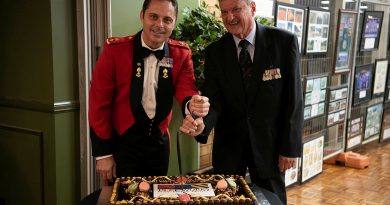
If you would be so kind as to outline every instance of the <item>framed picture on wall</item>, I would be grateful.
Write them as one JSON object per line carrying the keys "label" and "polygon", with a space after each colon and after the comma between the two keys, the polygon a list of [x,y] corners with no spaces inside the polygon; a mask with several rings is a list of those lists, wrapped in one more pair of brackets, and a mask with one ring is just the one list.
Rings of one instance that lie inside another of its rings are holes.
{"label": "framed picture on wall", "polygon": [[352,60],[353,46],[355,41],[354,39],[356,28],[357,16],[357,12],[353,11],[348,11],[339,9],[339,16],[337,29],[336,42],[334,62],[334,74],[349,72],[352,66]]}
{"label": "framed picture on wall", "polygon": [[346,150],[349,150],[356,147],[357,146],[361,145],[363,137],[363,133],[364,127],[363,129],[364,121],[364,116],[362,115],[355,118],[348,120],[347,140],[346,141]]}
{"label": "framed picture on wall", "polygon": [[276,3],[275,14],[276,18],[275,19],[275,23],[276,27],[287,30],[293,33],[297,36],[299,47],[300,52],[302,52],[303,42],[304,27],[304,23],[306,12],[306,8],[300,6],[278,2]]}
{"label": "framed picture on wall", "polygon": [[383,96],[385,91],[386,85],[387,76],[388,60],[386,59],[377,59],[375,63],[375,71],[373,89],[373,96],[377,97],[379,96]]}
{"label": "framed picture on wall", "polygon": [[365,131],[364,138],[362,139],[366,140],[371,137],[380,133],[381,125],[381,124],[383,105],[382,103],[378,103],[380,104],[373,105],[367,108],[366,118]]}
{"label": "framed picture on wall", "polygon": [[364,13],[363,24],[360,42],[360,51],[369,51],[378,49],[383,18],[384,12],[382,11],[365,11]]}
{"label": "framed picture on wall", "polygon": [[308,180],[321,173],[323,169],[323,151],[324,147],[325,131],[314,134],[306,139],[303,144],[302,159],[301,177],[301,181],[302,183]]}
{"label": "framed picture on wall", "polygon": [[325,113],[325,105],[327,86],[327,82],[328,78],[324,75],[319,75],[321,76],[314,76],[306,78],[305,84],[304,99],[304,118],[305,120],[322,115]]}
{"label": "framed picture on wall", "polygon": [[296,162],[295,166],[285,171],[285,186],[287,187],[292,185],[298,182],[299,175],[300,165],[301,158],[297,158],[297,162]]}
{"label": "framed picture on wall", "polygon": [[338,123],[344,122],[346,114],[348,88],[347,86],[343,86],[341,87],[331,88],[329,92],[329,100],[327,114],[328,112],[327,121],[327,125],[328,127]]}
{"label": "framed picture on wall", "polygon": [[[384,101],[386,102],[390,102],[390,72],[387,72],[386,86],[385,90],[385,94]],[[390,63],[389,61],[388,68],[390,68]]]}
{"label": "framed picture on wall", "polygon": [[306,46],[306,52],[307,54],[312,53],[325,53],[327,52],[329,32],[330,16],[330,12],[327,10],[320,9],[314,8],[309,8],[308,15],[307,31]]}
{"label": "framed picture on wall", "polygon": [[353,105],[357,105],[370,100],[371,99],[372,91],[373,68],[373,67],[372,63],[367,65],[357,66],[355,72],[354,80],[353,99]]}
{"label": "framed picture on wall", "polygon": [[383,116],[382,125],[381,135],[380,142],[390,139],[390,108],[386,108],[383,112]]}

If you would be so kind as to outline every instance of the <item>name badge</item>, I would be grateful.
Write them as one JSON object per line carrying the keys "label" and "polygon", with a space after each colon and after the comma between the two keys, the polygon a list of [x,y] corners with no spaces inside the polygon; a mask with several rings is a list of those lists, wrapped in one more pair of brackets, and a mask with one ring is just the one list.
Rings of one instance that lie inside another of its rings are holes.
{"label": "name badge", "polygon": [[262,80],[265,81],[273,80],[276,79],[280,79],[282,77],[281,74],[280,69],[278,68],[275,68],[271,69],[266,69],[263,74]]}
{"label": "name badge", "polygon": [[163,67],[172,68],[173,66],[173,58],[164,57],[159,63],[159,65]]}

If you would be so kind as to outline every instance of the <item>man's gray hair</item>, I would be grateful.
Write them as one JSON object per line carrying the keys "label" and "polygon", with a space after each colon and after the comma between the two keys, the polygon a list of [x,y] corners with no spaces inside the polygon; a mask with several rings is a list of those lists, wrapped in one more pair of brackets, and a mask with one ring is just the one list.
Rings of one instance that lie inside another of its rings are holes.
{"label": "man's gray hair", "polygon": [[[249,5],[253,0],[242,0],[240,1],[244,1]],[[224,0],[218,0],[220,2]]]}

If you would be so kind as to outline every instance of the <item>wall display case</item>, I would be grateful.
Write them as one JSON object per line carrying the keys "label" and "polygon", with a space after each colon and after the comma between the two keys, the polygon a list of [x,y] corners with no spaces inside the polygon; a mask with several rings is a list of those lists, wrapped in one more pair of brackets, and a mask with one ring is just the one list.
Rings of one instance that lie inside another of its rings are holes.
{"label": "wall display case", "polygon": [[336,41],[335,53],[334,62],[334,72],[335,74],[348,72],[351,71],[352,63],[352,56],[354,45],[355,40],[355,36],[357,17],[357,12],[343,10],[339,10],[339,17],[337,30]]}
{"label": "wall display case", "polygon": [[367,108],[366,121],[365,125],[364,140],[366,140],[375,135],[380,133],[382,119],[382,115],[383,105],[382,103],[374,105],[373,105]]}
{"label": "wall display case", "polygon": [[363,128],[364,122],[364,116],[361,116],[348,120],[347,141],[346,139],[346,150],[349,150],[357,146],[361,145],[363,137],[363,133],[364,127]]}
{"label": "wall display case", "polygon": [[293,33],[297,36],[299,47],[300,52],[302,52],[303,42],[304,36],[303,38],[304,30],[304,23],[306,12],[306,8],[295,5],[278,2],[277,2],[275,14],[276,18],[275,19],[275,23],[276,27],[287,30]]}
{"label": "wall display case", "polygon": [[299,178],[299,172],[300,168],[301,158],[297,158],[297,162],[296,162],[295,166],[285,171],[285,186],[287,187],[297,183]]}
{"label": "wall display case", "polygon": [[373,65],[371,64],[366,64],[368,65],[357,66],[355,72],[354,80],[353,99],[353,105],[355,106],[362,103],[370,100],[371,99],[372,91],[372,87],[373,69]]}
{"label": "wall display case", "polygon": [[301,175],[301,181],[302,183],[308,180],[321,173],[323,169],[323,154],[324,144],[325,132],[321,132],[313,135],[306,139],[303,144],[302,162]]}
{"label": "wall display case", "polygon": [[390,108],[388,108],[383,111],[383,116],[382,125],[381,136],[380,140],[381,142],[386,140],[390,139]]}
{"label": "wall display case", "polygon": [[364,13],[363,24],[360,42],[360,51],[369,51],[378,49],[383,18],[384,12],[382,11],[365,11]]}
{"label": "wall display case", "polygon": [[377,59],[375,65],[375,71],[373,89],[373,97],[383,96],[385,91],[386,85],[387,76],[388,60],[386,59]]}
{"label": "wall display case", "polygon": [[311,77],[307,78],[306,81],[305,91],[304,98],[305,105],[304,112],[304,118],[305,120],[311,118],[319,116],[324,114],[325,112],[325,102],[326,96],[327,80],[327,76],[321,75],[323,76]]}
{"label": "wall display case", "polygon": [[331,13],[327,10],[318,9],[314,8],[309,8],[308,15],[307,31],[306,48],[306,52],[307,54],[312,53],[325,53],[327,52],[329,32],[330,14]]}

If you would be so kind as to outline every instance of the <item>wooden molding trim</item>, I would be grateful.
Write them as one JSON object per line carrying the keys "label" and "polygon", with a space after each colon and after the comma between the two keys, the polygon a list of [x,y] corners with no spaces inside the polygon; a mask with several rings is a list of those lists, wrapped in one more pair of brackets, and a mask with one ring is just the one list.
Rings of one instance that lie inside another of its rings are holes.
{"label": "wooden molding trim", "polygon": [[55,102],[52,104],[51,102],[47,102],[30,100],[11,98],[0,97],[0,106],[27,110],[42,112],[49,113],[54,113],[68,111],[78,111],[80,107],[80,103],[77,101],[67,101]]}

